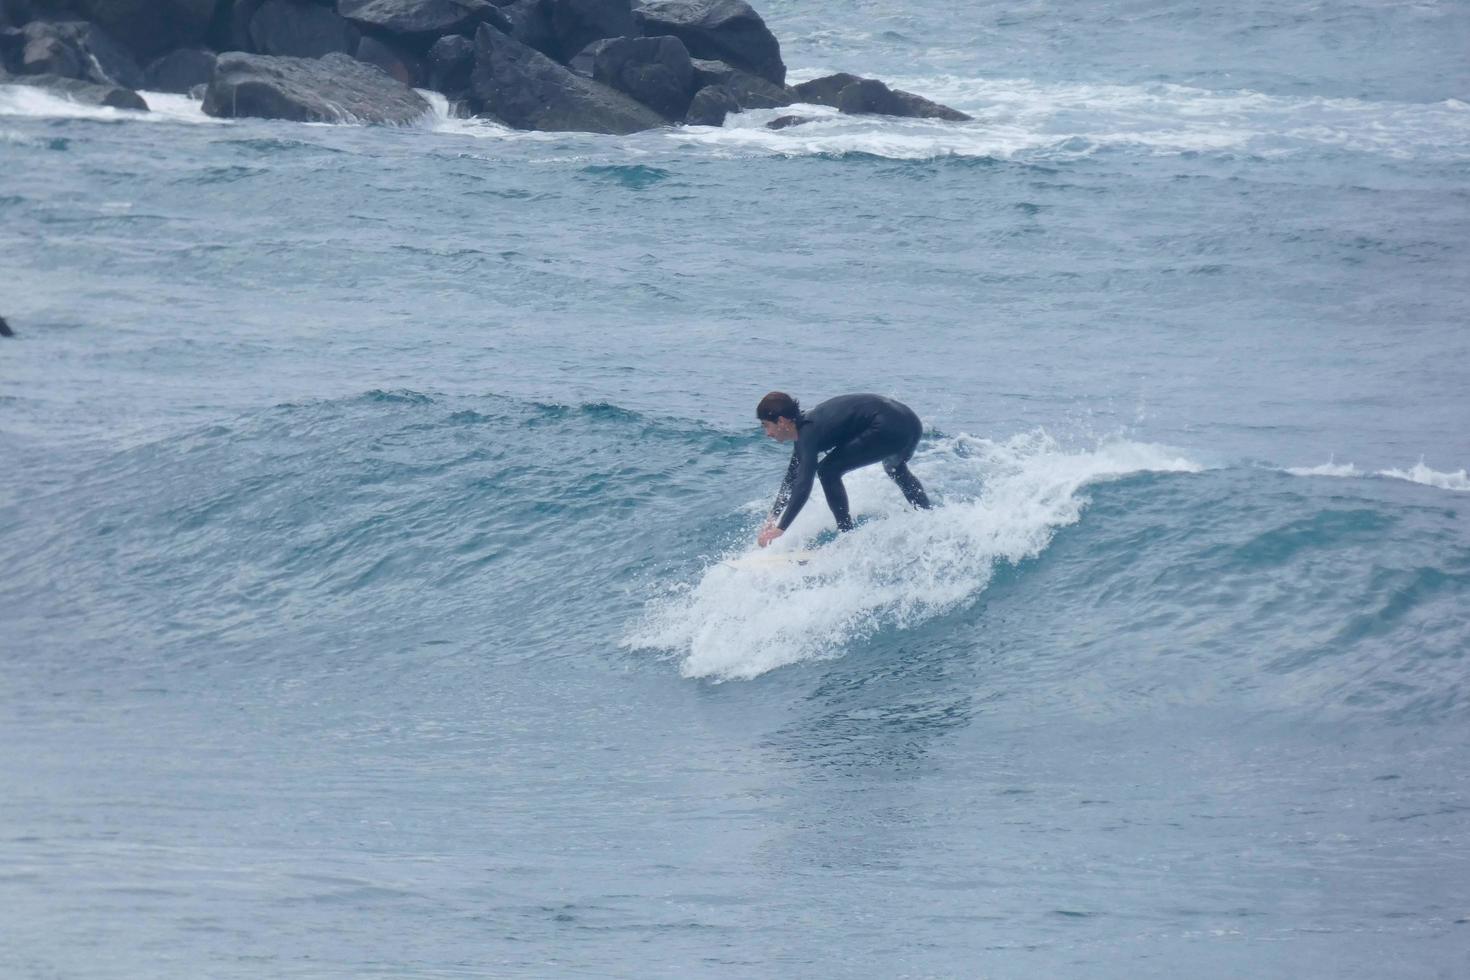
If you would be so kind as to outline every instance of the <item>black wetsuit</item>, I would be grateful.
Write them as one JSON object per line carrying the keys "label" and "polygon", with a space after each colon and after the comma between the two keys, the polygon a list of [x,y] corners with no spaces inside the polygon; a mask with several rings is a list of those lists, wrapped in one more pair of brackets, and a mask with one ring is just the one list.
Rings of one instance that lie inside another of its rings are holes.
{"label": "black wetsuit", "polygon": [[[826,400],[796,420],[798,437],[771,516],[781,515],[778,526],[785,531],[807,501],[815,478],[820,478],[828,502],[840,530],[852,530],[853,524],[841,475],[855,469],[881,461],[887,474],[896,482],[911,505],[928,510],[930,503],[922,486],[906,466],[923,432],[921,422],[911,409],[895,400],[872,394],[850,394]],[[827,454],[818,462],[819,453]]]}

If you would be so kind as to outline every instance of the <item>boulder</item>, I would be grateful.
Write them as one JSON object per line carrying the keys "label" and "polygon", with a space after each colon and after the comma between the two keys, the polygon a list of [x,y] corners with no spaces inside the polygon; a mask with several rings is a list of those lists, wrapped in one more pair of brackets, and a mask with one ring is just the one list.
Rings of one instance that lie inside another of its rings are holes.
{"label": "boulder", "polygon": [[27,38],[21,30],[13,28],[0,28],[0,72],[11,70],[18,70],[23,52],[27,43]]}
{"label": "boulder", "polygon": [[428,103],[409,87],[393,79],[380,70],[340,53],[331,53],[317,60],[229,53],[220,56],[202,106],[206,114],[218,117],[254,117],[312,122],[355,122],[403,125],[414,122],[430,111]]}
{"label": "boulder", "polygon": [[35,38],[25,43],[17,67],[20,73],[29,75],[46,74],[75,79],[88,78],[90,65],[86,63],[84,55],[76,48],[53,36]]}
{"label": "boulder", "polygon": [[597,53],[606,45],[617,39],[611,38],[603,38],[587,45],[579,52],[566,62],[568,68],[575,73],[588,78],[593,77],[593,71]]}
{"label": "boulder", "polygon": [[212,47],[219,51],[244,51],[249,52],[254,50],[250,32],[251,22],[265,0],[221,0],[220,8],[212,25],[209,40]]}
{"label": "boulder", "polygon": [[864,79],[842,89],[838,96],[838,108],[845,113],[856,114],[877,114],[915,118],[936,118],[954,121],[967,121],[973,119],[969,115],[933,102],[915,94],[891,89],[884,83],[875,79]]}
{"label": "boulder", "polygon": [[317,58],[333,52],[350,54],[356,50],[359,38],[357,30],[343,18],[325,7],[282,0],[265,0],[258,8],[250,22],[250,34],[253,51],[265,55],[305,58]]}
{"label": "boulder", "polygon": [[549,3],[545,0],[515,0],[500,9],[511,23],[511,29],[505,32],[518,41],[540,52],[558,60],[563,58],[560,42],[552,26]]}
{"label": "boulder", "polygon": [[[135,89],[143,87],[145,80],[143,73],[128,51],[98,26],[83,22],[52,22],[34,21],[25,26],[22,32],[26,42],[21,67],[22,73],[45,73],[61,75],[96,84]],[[74,61],[76,66],[74,70],[62,71]],[[34,57],[33,68],[25,66]],[[63,54],[61,48],[68,49],[69,54]]]}
{"label": "boulder", "polygon": [[558,49],[554,57],[565,62],[592,42],[601,39],[633,36],[638,33],[632,14],[631,0],[543,0]]}
{"label": "boulder", "polygon": [[474,43],[470,39],[457,35],[450,35],[440,39],[431,47],[428,55],[429,71],[429,87],[452,97],[461,97],[469,91],[471,74],[474,64]]}
{"label": "boulder", "polygon": [[78,103],[139,111],[148,111],[149,107],[144,99],[135,91],[116,85],[100,84],[54,75],[12,75],[6,79],[6,84],[19,84],[43,89]]}
{"label": "boulder", "polygon": [[5,320],[4,317],[0,317],[0,337],[11,338],[15,336],[12,329]]}
{"label": "boulder", "polygon": [[[98,25],[119,41],[138,60],[148,62],[171,50],[181,47],[201,45],[205,41],[216,6],[216,0],[72,0],[70,6],[77,10],[84,19]],[[38,14],[44,6],[59,6],[54,0],[32,1]]]}
{"label": "boulder", "polygon": [[740,111],[740,105],[732,94],[720,86],[707,86],[696,93],[685,116],[685,124],[692,125],[723,126],[727,114]]}
{"label": "boulder", "polygon": [[844,73],[837,73],[794,86],[792,90],[800,102],[826,105],[854,114],[879,114],[915,118],[934,118],[952,121],[971,121],[972,116],[905,91],[890,89],[884,82]]}
{"label": "boulder", "polygon": [[398,81],[411,87],[421,87],[428,77],[427,67],[424,61],[402,46],[389,41],[367,36],[360,41],[355,56],[359,61],[376,66]]}
{"label": "boulder", "polygon": [[208,84],[214,74],[216,55],[206,50],[195,48],[184,48],[170,53],[154,61],[145,71],[145,88],[150,91],[177,93],[190,93],[196,86]]}
{"label": "boulder", "polygon": [[766,128],[772,130],[780,130],[804,124],[813,121],[813,117],[806,117],[795,115],[783,115],[766,123]]}
{"label": "boulder", "polygon": [[781,58],[779,43],[760,17],[744,0],[651,0],[635,10],[635,16],[646,36],[672,35],[679,38],[694,57],[721,60],[737,68],[751,72],[777,85],[784,85],[786,70]]}
{"label": "boulder", "polygon": [[615,38],[600,43],[594,55],[593,79],[623,92],[671,120],[683,118],[695,92],[693,67],[685,46],[677,38],[667,36],[651,38]]}
{"label": "boulder", "polygon": [[403,39],[423,51],[440,37],[452,34],[470,34],[482,23],[490,23],[506,31],[511,23],[498,8],[487,0],[338,0],[338,12],[366,30]]}
{"label": "boulder", "polygon": [[791,90],[784,86],[777,85],[763,78],[735,68],[722,61],[714,60],[695,59],[692,63],[694,67],[696,88],[718,86],[730,94],[741,109],[754,109],[784,107],[796,101]]}
{"label": "boulder", "polygon": [[626,134],[659,127],[667,123],[659,114],[610,87],[578,75],[517,40],[487,26],[481,27],[476,36],[476,64],[471,76],[471,90],[481,112],[492,114],[513,128],[547,131],[575,131],[614,134]]}

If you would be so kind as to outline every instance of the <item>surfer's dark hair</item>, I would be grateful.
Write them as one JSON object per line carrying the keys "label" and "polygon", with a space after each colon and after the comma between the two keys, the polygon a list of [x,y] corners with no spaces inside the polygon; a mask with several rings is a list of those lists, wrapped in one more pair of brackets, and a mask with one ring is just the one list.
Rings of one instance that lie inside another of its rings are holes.
{"label": "surfer's dark hair", "polygon": [[781,418],[796,420],[800,418],[800,411],[799,402],[787,393],[772,390],[761,399],[756,408],[756,415],[759,420],[774,422]]}

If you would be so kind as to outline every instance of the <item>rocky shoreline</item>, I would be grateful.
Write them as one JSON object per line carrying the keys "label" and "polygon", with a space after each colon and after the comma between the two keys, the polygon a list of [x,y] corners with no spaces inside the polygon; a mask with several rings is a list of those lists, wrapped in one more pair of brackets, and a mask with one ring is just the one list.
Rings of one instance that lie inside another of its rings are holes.
{"label": "rocky shoreline", "polygon": [[[457,114],[489,117],[516,129],[624,134],[673,125],[722,125],[729,113],[815,103],[850,113],[966,121],[970,116],[874,79],[842,73],[788,87],[779,42],[745,0],[309,0],[0,0],[0,84],[30,84],[83,103],[147,111],[139,90],[190,94],[211,116],[402,125],[431,111],[418,88],[443,93]],[[770,124],[781,129],[808,120],[793,114]]]}

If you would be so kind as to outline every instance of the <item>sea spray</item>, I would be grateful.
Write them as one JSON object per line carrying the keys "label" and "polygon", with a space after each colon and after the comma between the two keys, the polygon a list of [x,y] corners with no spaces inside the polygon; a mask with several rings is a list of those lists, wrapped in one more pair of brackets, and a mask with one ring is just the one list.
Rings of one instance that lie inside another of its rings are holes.
{"label": "sea spray", "polygon": [[[649,601],[643,621],[623,640],[626,647],[667,650],[681,656],[681,672],[689,677],[744,680],[785,665],[832,656],[884,628],[905,629],[974,600],[988,587],[998,563],[1017,564],[1044,552],[1057,529],[1077,522],[1088,500],[1082,490],[1089,484],[1143,471],[1195,472],[1202,466],[1167,448],[1119,440],[1082,452],[1067,452],[1040,430],[999,442],[963,435],[938,440],[917,453],[912,467],[942,501],[932,512],[913,511],[876,467],[849,476],[849,493],[861,526],[819,548],[809,562],[734,568],[715,559],[692,585],[677,583]],[[819,495],[809,503],[780,544],[794,549],[812,546],[831,520]]]}

